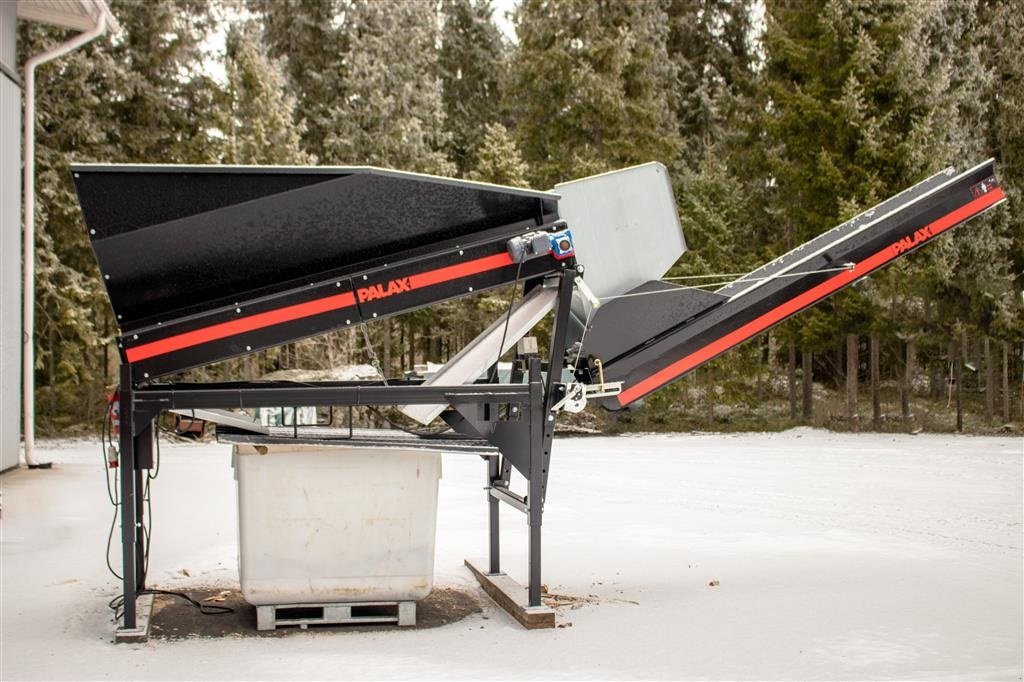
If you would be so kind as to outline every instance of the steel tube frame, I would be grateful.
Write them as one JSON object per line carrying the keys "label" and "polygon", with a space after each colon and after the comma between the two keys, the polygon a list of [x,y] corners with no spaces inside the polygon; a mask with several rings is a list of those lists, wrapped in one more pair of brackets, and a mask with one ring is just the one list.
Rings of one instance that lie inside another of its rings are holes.
{"label": "steel tube frame", "polygon": [[121,428],[119,436],[120,459],[119,466],[122,557],[123,607],[123,628],[134,629],[136,624],[137,564],[137,519],[135,462],[134,431],[132,426],[134,419],[134,399],[130,365],[121,365],[120,382]]}

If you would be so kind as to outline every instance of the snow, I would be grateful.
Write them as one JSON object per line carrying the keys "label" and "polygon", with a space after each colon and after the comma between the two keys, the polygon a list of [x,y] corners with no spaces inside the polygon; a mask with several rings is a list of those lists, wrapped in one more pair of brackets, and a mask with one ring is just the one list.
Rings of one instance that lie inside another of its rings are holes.
{"label": "snow", "polygon": [[[56,462],[54,470],[19,470],[3,475],[0,679],[12,679],[687,678],[766,679],[1020,679],[1022,675],[1022,444],[1021,438],[850,435],[800,429],[780,434],[670,435],[557,440],[545,516],[545,581],[553,592],[597,599],[577,609],[559,609],[558,620],[573,627],[527,632],[489,602],[481,614],[435,630],[373,632],[311,631],[281,638],[194,639],[114,646],[107,602],[119,588],[101,560],[110,520],[98,445],[83,441],[43,442],[38,456]],[[165,445],[161,475],[154,484],[154,522],[150,585],[172,589],[231,584],[237,579],[234,492],[228,445]],[[474,456],[446,454],[440,496],[435,584],[479,591],[461,560],[486,553],[486,524],[482,461]],[[504,569],[525,581],[525,521],[517,511],[503,510]]]}

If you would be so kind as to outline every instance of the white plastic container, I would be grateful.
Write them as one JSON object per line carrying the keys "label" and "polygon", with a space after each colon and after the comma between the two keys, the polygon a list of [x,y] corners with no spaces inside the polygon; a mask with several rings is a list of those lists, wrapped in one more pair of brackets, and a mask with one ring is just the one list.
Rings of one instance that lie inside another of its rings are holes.
{"label": "white plastic container", "polygon": [[239,525],[239,571],[242,595],[251,605],[270,605],[381,601],[414,601],[424,598],[432,589],[438,482],[441,475],[441,453],[412,450],[368,449],[306,445],[269,446],[235,445],[234,464],[238,495]]}

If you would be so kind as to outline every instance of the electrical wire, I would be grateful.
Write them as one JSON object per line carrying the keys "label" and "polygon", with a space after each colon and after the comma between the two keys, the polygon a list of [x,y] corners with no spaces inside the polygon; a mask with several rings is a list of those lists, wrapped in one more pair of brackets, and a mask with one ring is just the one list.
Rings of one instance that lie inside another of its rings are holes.
{"label": "electrical wire", "polygon": [[[105,555],[106,564],[109,571],[116,579],[123,580],[123,576],[114,569],[110,559],[110,552],[115,528],[123,506],[118,486],[111,486],[107,447],[114,447],[112,428],[112,402],[108,401],[107,409],[101,428],[101,446],[108,496],[114,511],[108,533]],[[161,458],[160,431],[165,430],[157,424],[157,428],[154,432],[154,467],[147,472],[145,484],[141,493],[146,508],[144,518],[139,520],[143,535],[143,547],[137,547],[138,555],[135,560],[142,564],[141,576],[143,585],[148,575],[153,517],[152,510],[151,482],[159,476]],[[204,615],[222,615],[235,612],[232,607],[204,604],[181,592],[147,588],[136,591],[136,596],[147,594],[171,596],[183,599],[197,608]],[[124,596],[119,595],[108,601],[108,607],[114,611],[114,621],[120,620],[123,616]]]}
{"label": "electrical wire", "polygon": [[[652,291],[628,293],[604,297],[598,299],[603,302],[618,299],[652,295],[677,293],[690,290],[702,290],[706,287],[720,287],[724,282],[714,282],[712,283],[673,287],[669,289],[661,289]],[[840,267],[793,273],[785,273],[756,278],[740,279],[729,281],[726,285],[737,283],[745,284],[784,278],[799,277],[816,274],[853,271],[853,263]]]}
{"label": "electrical wire", "polygon": [[[181,592],[158,589],[147,588],[136,592],[137,596],[149,594],[154,595],[173,596],[184,600],[198,609],[204,615],[223,615],[235,612],[234,608],[226,606],[206,604],[196,600],[185,593]],[[123,595],[119,595],[108,601],[108,607],[115,612],[115,619],[119,619],[123,614],[123,609],[124,599]]]}
{"label": "electrical wire", "polygon": [[577,353],[572,365],[574,369],[577,368],[584,346],[585,338],[589,329],[593,314],[596,309],[593,305],[590,305],[583,327],[583,331],[581,335],[580,339],[577,343]]}
{"label": "electrical wire", "polygon": [[106,564],[109,571],[117,580],[123,580],[123,578],[113,567],[110,560],[110,550],[112,542],[114,530],[119,514],[118,504],[114,508],[114,510],[106,544]]}
{"label": "electrical wire", "polygon": [[375,407],[370,405],[365,405],[366,409],[376,415],[391,426],[403,432],[421,437],[430,437],[442,434],[452,430],[452,426],[447,426],[433,430],[422,430],[409,428],[397,423]]}
{"label": "electrical wire", "polygon": [[700,279],[717,279],[738,278],[750,273],[714,273],[716,274],[700,275],[674,276],[662,277],[661,280],[672,281],[676,281]]}

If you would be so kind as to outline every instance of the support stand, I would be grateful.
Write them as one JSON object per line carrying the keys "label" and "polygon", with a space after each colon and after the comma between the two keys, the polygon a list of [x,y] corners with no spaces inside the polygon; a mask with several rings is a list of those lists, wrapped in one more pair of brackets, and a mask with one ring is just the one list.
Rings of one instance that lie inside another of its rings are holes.
{"label": "support stand", "polygon": [[[539,356],[519,358],[525,366],[526,383],[426,386],[397,380],[384,385],[377,382],[265,383],[136,385],[130,364],[121,366],[120,395],[121,404],[120,469],[124,619],[118,635],[136,634],[142,621],[135,598],[145,589],[147,544],[143,523],[146,470],[153,466],[154,422],[163,410],[186,409],[424,404],[446,404],[452,407],[443,416],[461,437],[475,439],[491,449],[486,456],[489,530],[489,556],[485,562],[466,562],[489,594],[527,628],[554,627],[554,613],[543,605],[541,591],[542,519],[555,417],[551,407],[564,395],[565,387],[561,382],[575,271],[568,267],[558,274],[558,298],[546,376]],[[503,501],[526,515],[529,528],[529,585],[524,589],[501,572],[499,517],[499,503]],[[526,497],[519,496],[508,489],[512,467],[520,471],[529,483]],[[422,438],[417,446],[445,449],[441,442]]]}

